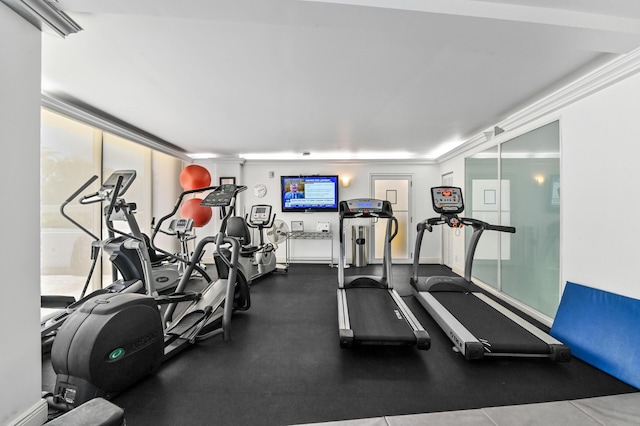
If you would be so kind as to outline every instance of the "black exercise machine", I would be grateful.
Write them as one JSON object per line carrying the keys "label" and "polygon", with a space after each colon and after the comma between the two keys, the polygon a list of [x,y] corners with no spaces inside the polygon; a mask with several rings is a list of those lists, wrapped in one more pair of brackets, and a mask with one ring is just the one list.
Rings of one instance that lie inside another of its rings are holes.
{"label": "black exercise machine", "polygon": [[[134,384],[143,377],[156,371],[163,362],[198,341],[219,335],[226,341],[230,339],[230,323],[232,313],[237,310],[247,310],[250,306],[249,289],[246,283],[237,282],[239,242],[225,235],[227,220],[234,212],[237,194],[247,188],[230,184],[217,187],[201,202],[204,206],[229,208],[222,220],[218,235],[203,238],[198,244],[175,292],[169,295],[147,295],[132,293],[113,293],[97,296],[86,301],[79,309],[72,313],[59,329],[51,351],[51,364],[57,375],[53,395],[48,399],[51,405],[62,410],[76,407],[91,399],[98,397],[108,398]],[[187,286],[206,245],[212,243],[216,245],[217,252],[223,244],[231,244],[234,249],[228,264],[228,278],[209,282],[203,290],[196,292],[187,291]],[[134,247],[138,252],[145,253],[147,249],[144,238],[113,229],[117,233],[126,238],[124,245]],[[114,198],[109,206],[107,214],[112,215],[116,202]],[[166,304],[164,316],[158,308]],[[116,184],[116,194],[122,181],[121,177]]]}
{"label": "black exercise machine", "polygon": [[[398,230],[398,223],[388,201],[373,199],[353,199],[340,202],[339,206],[340,224],[340,250],[337,298],[338,302],[339,339],[341,347],[350,347],[357,344],[384,345],[414,345],[419,349],[430,349],[430,337],[393,287],[391,275],[391,243]],[[382,270],[382,276],[373,276],[357,275],[345,277],[345,239],[344,220],[359,218],[387,219]]]}
{"label": "black exercise machine", "polygon": [[[473,291],[474,285],[471,280],[471,274],[475,251],[482,233],[486,230],[515,233],[515,227],[494,225],[475,219],[457,216],[465,210],[460,187],[432,187],[431,192],[433,208],[440,216],[424,220],[418,226],[411,283],[415,297],[435,320],[454,344],[454,349],[470,360],[488,357],[523,357],[548,358],[554,361],[569,361],[571,356],[569,348],[542,330],[481,292]],[[418,276],[420,250],[425,229],[431,233],[433,226],[445,224],[455,229],[467,225],[473,228],[466,255],[464,277],[435,276],[425,277]]]}

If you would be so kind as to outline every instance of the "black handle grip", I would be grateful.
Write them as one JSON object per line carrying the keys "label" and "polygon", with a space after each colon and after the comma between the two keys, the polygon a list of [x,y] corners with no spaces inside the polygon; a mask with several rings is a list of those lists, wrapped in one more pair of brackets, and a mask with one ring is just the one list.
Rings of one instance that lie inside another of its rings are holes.
{"label": "black handle grip", "polygon": [[516,228],[511,226],[489,225],[487,225],[486,229],[489,230],[503,232],[514,233],[516,232]]}
{"label": "black handle grip", "polygon": [[117,199],[117,195],[119,192],[122,185],[123,180],[123,176],[118,176],[117,182],[113,191],[112,194],[113,195],[107,210],[106,216],[108,219],[111,215],[114,209]]}
{"label": "black handle grip", "polygon": [[84,184],[68,198],[66,199],[66,203],[69,203],[74,199],[82,192],[94,182],[99,177],[96,175],[94,175]]}

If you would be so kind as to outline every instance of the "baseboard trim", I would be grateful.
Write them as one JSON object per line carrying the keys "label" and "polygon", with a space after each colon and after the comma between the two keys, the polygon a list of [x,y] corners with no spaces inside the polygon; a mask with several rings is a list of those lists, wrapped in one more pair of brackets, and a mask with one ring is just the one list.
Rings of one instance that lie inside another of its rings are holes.
{"label": "baseboard trim", "polygon": [[13,426],[41,426],[47,421],[48,415],[48,407],[46,402],[44,399],[40,399],[39,401],[32,406],[15,420],[8,425]]}

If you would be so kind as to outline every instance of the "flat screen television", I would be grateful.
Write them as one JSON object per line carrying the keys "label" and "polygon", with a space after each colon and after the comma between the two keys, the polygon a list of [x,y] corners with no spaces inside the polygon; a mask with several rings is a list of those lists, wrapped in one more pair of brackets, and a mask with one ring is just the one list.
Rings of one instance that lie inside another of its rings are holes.
{"label": "flat screen television", "polygon": [[338,175],[307,175],[305,176],[281,176],[281,198],[282,212],[337,212],[339,200],[338,195]]}

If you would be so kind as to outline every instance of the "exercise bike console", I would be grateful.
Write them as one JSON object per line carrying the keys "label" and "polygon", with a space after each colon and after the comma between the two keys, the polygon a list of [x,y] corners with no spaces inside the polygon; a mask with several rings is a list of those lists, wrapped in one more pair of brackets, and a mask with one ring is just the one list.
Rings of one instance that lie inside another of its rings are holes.
{"label": "exercise bike console", "polygon": [[268,225],[271,219],[272,206],[268,205],[256,205],[252,206],[248,223],[249,225],[255,227]]}

